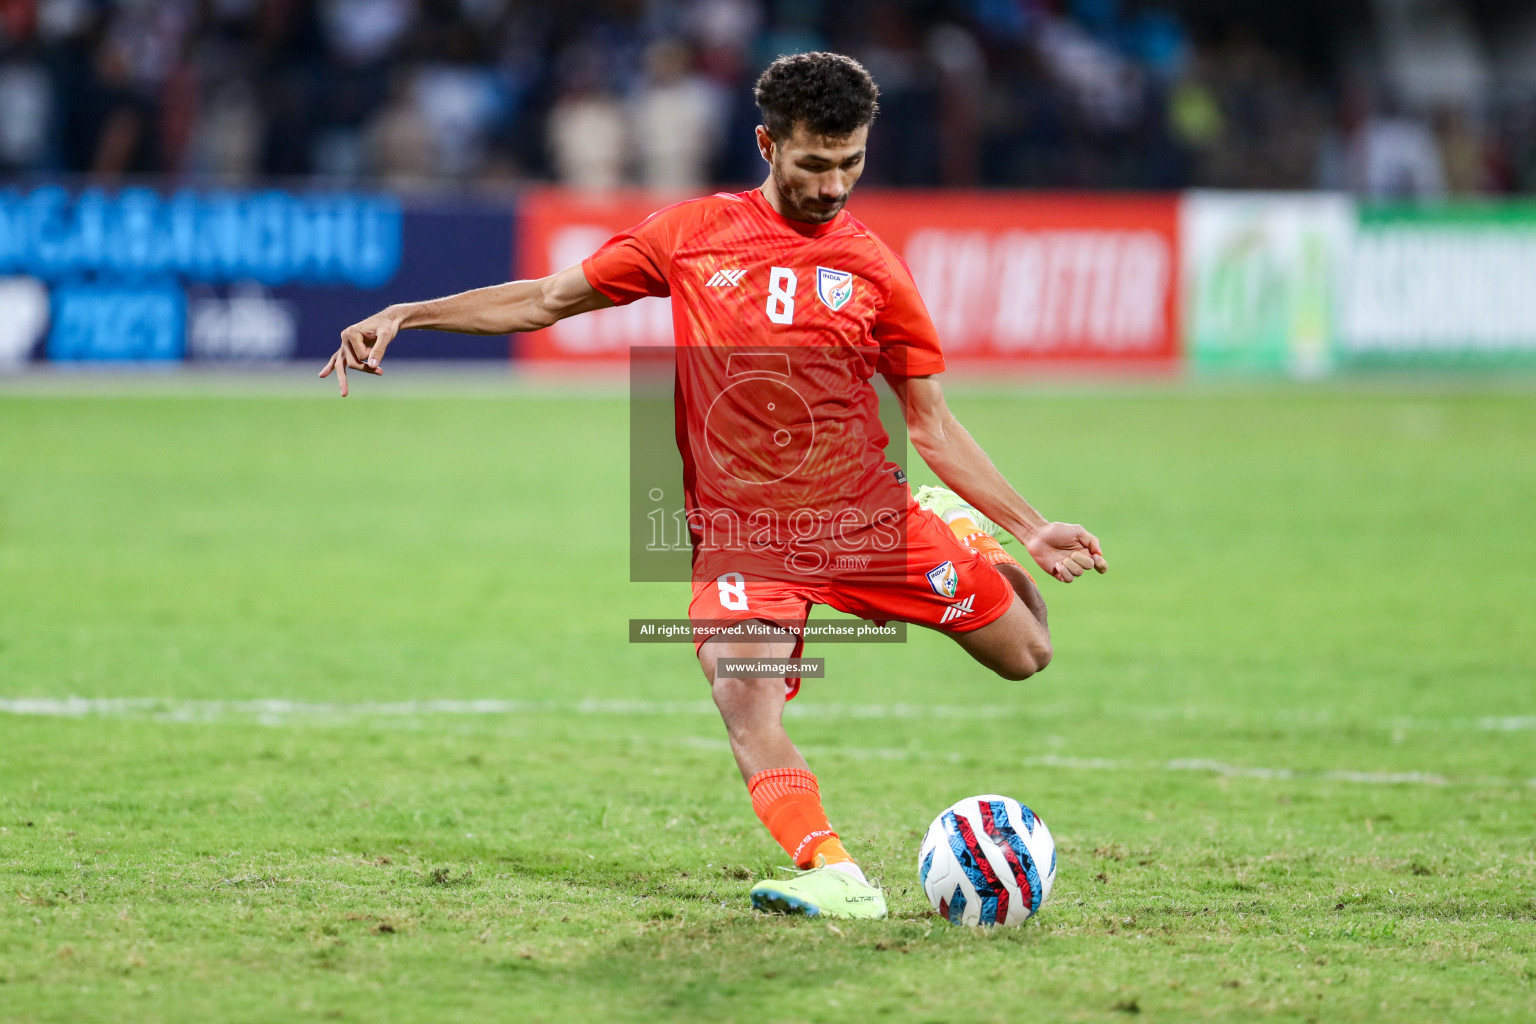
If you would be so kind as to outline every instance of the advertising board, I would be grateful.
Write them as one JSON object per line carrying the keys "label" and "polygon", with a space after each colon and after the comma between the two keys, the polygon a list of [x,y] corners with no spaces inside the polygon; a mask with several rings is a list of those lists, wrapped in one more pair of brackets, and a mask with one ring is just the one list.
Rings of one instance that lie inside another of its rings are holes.
{"label": "advertising board", "polygon": [[1343,281],[1342,318],[1337,340],[1339,358],[1348,364],[1475,363],[1531,362],[1536,355],[1536,211],[1536,204],[1524,201],[1492,203],[1460,203],[1430,206],[1364,206],[1360,208],[1351,257]]}
{"label": "advertising board", "polygon": [[[888,242],[909,263],[953,365],[976,361],[1031,365],[1054,363],[1173,366],[1179,360],[1177,202],[1173,197],[1109,197],[860,192],[848,210]],[[614,234],[642,220],[665,202],[647,194],[621,193],[595,199],[543,189],[524,198],[520,233],[519,276],[536,277],[577,263]],[[653,298],[569,320],[517,341],[516,352],[531,360],[622,361],[631,347],[671,344],[670,300]]]}
{"label": "advertising board", "polygon": [[[0,192],[0,291],[10,312],[0,327],[0,363],[16,364],[39,358],[62,362],[258,361],[321,358],[335,349],[338,330],[393,301],[504,281],[510,272],[513,222],[509,208],[404,209],[394,196],[354,192],[216,191],[183,190],[167,194],[144,188],[72,190],[49,184],[24,192]],[[424,334],[399,348],[401,357],[503,356],[503,342]]]}
{"label": "advertising board", "polygon": [[1340,286],[1353,233],[1354,208],[1347,198],[1329,195],[1194,192],[1185,197],[1182,214],[1184,282],[1183,295],[1189,354],[1200,368],[1285,371],[1300,376],[1315,376],[1328,370],[1338,319]]}

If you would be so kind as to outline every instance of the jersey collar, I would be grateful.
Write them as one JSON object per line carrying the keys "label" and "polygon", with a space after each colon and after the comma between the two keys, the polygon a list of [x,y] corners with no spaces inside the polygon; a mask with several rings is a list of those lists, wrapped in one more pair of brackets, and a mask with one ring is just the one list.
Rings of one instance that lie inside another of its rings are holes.
{"label": "jersey collar", "polygon": [[834,231],[843,225],[848,215],[845,207],[830,221],[820,224],[792,220],[783,216],[770,205],[760,188],[755,188],[746,193],[748,200],[764,216],[772,222],[805,237],[818,237]]}

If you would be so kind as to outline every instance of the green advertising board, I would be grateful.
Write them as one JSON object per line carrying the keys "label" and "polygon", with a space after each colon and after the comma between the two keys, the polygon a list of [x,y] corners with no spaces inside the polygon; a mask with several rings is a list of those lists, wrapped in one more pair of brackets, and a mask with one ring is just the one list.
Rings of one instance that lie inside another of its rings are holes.
{"label": "green advertising board", "polygon": [[1349,200],[1333,195],[1292,195],[1194,192],[1185,197],[1182,215],[1185,316],[1187,348],[1199,369],[1277,371],[1310,377],[1328,370],[1338,317],[1338,291],[1353,224],[1353,212]]}
{"label": "green advertising board", "polygon": [[1419,206],[1361,206],[1343,282],[1343,302],[1335,351],[1339,361],[1346,366],[1462,366],[1536,365],[1536,203],[1503,201]]}

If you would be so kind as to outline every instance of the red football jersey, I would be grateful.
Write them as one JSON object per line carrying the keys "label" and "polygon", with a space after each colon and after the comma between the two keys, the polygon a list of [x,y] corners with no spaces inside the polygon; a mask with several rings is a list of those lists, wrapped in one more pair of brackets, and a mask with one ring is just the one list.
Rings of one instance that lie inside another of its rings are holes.
{"label": "red football jersey", "polygon": [[906,265],[885,243],[845,211],[824,225],[784,219],[756,189],[741,194],[720,194],[667,207],[612,239],[581,265],[589,284],[620,305],[647,296],[671,296],[677,361],[676,407],[678,440],[684,463],[685,501],[697,553],[743,551],[783,564],[791,577],[826,574],[838,554],[900,545],[893,530],[878,530],[882,518],[911,504],[910,489],[884,450],[888,440],[871,380],[875,372],[909,376],[939,373],[945,366],[935,330]]}

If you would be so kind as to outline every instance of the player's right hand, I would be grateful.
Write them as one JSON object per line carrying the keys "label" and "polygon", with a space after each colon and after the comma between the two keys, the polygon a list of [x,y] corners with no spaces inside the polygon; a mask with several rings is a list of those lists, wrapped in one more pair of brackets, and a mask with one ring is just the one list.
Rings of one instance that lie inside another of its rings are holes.
{"label": "player's right hand", "polygon": [[1038,565],[1059,581],[1068,583],[1090,570],[1105,573],[1108,567],[1098,539],[1079,525],[1051,521],[1023,543]]}
{"label": "player's right hand", "polygon": [[318,374],[322,379],[334,371],[337,373],[341,397],[346,397],[349,392],[347,369],[355,369],[378,376],[382,376],[381,362],[389,344],[401,328],[404,313],[391,306],[343,330],[340,347]]}

